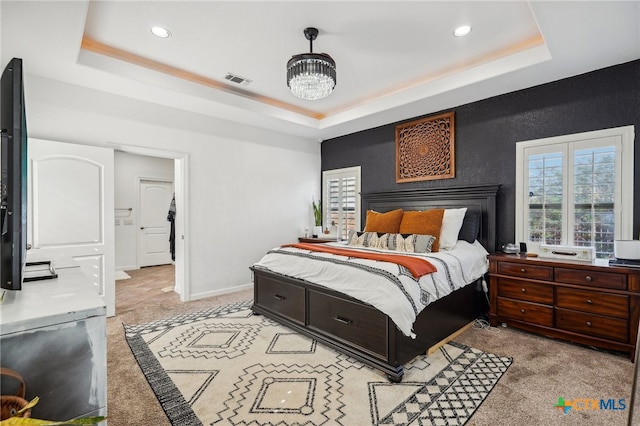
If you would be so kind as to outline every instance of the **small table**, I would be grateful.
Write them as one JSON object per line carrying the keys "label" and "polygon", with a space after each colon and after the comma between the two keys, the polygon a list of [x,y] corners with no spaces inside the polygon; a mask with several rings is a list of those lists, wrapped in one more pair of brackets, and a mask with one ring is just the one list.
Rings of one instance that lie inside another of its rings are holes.
{"label": "small table", "polygon": [[319,238],[307,237],[299,237],[298,240],[302,243],[319,243],[336,242],[336,238],[323,238],[317,237]]}

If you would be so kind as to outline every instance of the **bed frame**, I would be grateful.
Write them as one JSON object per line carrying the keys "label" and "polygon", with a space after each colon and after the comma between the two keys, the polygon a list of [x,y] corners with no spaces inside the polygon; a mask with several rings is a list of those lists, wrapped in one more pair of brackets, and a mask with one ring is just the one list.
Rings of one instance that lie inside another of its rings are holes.
{"label": "bed frame", "polygon": [[[400,382],[404,373],[403,364],[411,360],[418,354],[425,354],[432,347],[449,338],[480,315],[481,282],[466,286],[431,304],[420,313],[414,324],[415,340],[405,336],[387,316],[371,306],[343,294],[309,282],[285,276],[257,267],[252,267],[254,278],[254,304],[252,309],[255,314],[261,314],[305,335],[317,340],[385,373],[392,382]],[[383,212],[399,208],[406,210],[423,210],[435,208],[455,208],[466,207],[470,211],[481,212],[481,221],[478,239],[490,253],[495,251],[496,241],[496,201],[499,185],[480,185],[476,186],[366,193],[361,194],[363,219],[368,209]]]}

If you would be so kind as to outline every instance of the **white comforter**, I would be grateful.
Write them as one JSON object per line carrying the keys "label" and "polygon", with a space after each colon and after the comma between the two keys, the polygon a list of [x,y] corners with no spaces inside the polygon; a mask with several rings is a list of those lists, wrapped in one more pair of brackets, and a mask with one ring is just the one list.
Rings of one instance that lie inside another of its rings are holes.
{"label": "white comforter", "polygon": [[[479,242],[472,244],[460,240],[453,250],[432,253],[407,255],[426,258],[436,267],[437,271],[417,279],[405,268],[392,263],[355,258],[289,247],[272,249],[255,265],[290,277],[302,279],[341,292],[375,307],[390,317],[399,329],[407,336],[415,337],[412,326],[418,314],[430,303],[482,277],[488,270],[487,252]],[[337,243],[328,243],[331,245],[358,250],[380,252],[391,252],[385,250],[348,246]]]}

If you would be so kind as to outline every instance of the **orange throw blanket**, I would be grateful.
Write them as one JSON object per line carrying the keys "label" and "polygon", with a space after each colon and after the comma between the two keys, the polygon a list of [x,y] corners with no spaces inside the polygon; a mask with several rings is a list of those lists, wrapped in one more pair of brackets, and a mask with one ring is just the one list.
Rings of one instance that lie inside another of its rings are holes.
{"label": "orange throw blanket", "polygon": [[399,254],[375,253],[366,252],[329,246],[323,244],[309,243],[284,244],[282,247],[292,247],[312,251],[328,253],[344,256],[367,259],[394,263],[406,267],[412,274],[415,278],[419,278],[424,275],[431,273],[436,272],[436,268],[428,260]]}

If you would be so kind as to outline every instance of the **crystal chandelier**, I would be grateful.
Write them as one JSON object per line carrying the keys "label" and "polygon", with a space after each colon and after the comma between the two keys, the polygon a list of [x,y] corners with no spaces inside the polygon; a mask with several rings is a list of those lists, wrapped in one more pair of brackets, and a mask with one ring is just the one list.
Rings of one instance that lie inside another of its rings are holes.
{"label": "crystal chandelier", "polygon": [[309,27],[304,30],[305,38],[310,41],[310,53],[295,55],[287,62],[287,83],[293,95],[299,98],[307,100],[315,100],[324,98],[331,94],[336,84],[336,69],[335,62],[328,54],[320,53],[322,54],[313,53],[313,40],[315,40],[318,34],[318,29]]}

